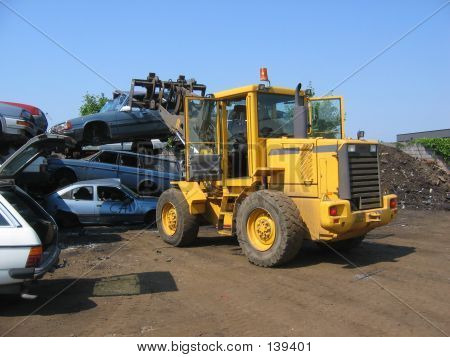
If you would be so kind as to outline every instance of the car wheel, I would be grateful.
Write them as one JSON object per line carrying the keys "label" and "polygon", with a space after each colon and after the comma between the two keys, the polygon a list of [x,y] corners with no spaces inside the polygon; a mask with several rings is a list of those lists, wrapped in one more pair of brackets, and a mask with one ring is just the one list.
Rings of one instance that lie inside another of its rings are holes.
{"label": "car wheel", "polygon": [[63,169],[65,170],[60,170],[56,172],[55,177],[55,183],[58,189],[59,188],[64,187],[76,182],[77,180],[76,174],[71,170],[67,169]]}
{"label": "car wheel", "polygon": [[108,138],[107,129],[106,125],[104,124],[95,123],[88,126],[84,129],[83,141],[87,144],[93,145],[94,146],[98,146]]}
{"label": "car wheel", "polygon": [[55,216],[55,219],[57,224],[59,228],[72,228],[80,226],[80,223],[77,216],[74,214],[70,212],[58,211]]}
{"label": "car wheel", "polygon": [[158,185],[151,181],[144,181],[139,187],[139,194],[143,196],[156,196],[160,194],[160,192],[158,188]]}
{"label": "car wheel", "polygon": [[157,211],[153,210],[148,212],[147,213],[144,218],[144,223],[147,225],[151,226],[155,226],[156,222],[156,212]]}

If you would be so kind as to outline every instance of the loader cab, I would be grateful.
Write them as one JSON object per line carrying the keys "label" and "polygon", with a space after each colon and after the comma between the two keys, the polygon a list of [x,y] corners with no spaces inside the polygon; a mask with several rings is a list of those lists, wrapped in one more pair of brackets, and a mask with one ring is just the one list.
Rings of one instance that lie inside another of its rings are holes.
{"label": "loader cab", "polygon": [[301,91],[306,131],[302,135],[299,129],[299,120],[294,113],[298,108],[294,90],[290,89],[273,87],[261,89],[261,86],[254,85],[217,93],[212,98],[196,97],[186,97],[185,102],[186,155],[187,181],[218,181],[227,186],[251,186],[252,176],[262,167],[267,166],[266,157],[266,142],[270,139],[279,139],[286,143],[291,139],[304,139],[309,142],[316,137],[339,139],[343,138],[343,106],[342,97],[309,98]]}

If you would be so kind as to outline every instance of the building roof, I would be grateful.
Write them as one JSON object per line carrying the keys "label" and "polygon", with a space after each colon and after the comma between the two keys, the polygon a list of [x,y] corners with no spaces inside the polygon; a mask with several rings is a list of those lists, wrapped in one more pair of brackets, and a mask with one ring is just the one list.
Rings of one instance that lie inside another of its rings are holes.
{"label": "building roof", "polygon": [[425,138],[450,138],[450,129],[443,129],[439,130],[435,130],[427,131],[415,132],[411,133],[397,134],[397,142],[408,141],[416,139]]}

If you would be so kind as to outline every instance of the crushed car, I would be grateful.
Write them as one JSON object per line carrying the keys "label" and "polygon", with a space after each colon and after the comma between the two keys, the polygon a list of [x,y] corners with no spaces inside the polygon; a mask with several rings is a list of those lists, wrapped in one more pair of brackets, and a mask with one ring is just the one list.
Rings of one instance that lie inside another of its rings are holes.
{"label": "crushed car", "polygon": [[70,138],[58,135],[49,135],[43,134],[30,140],[6,160],[0,167],[0,228],[1,232],[0,247],[0,294],[17,295],[21,293],[26,296],[26,287],[31,281],[41,278],[47,272],[53,270],[58,261],[60,250],[58,239],[58,228],[55,221],[36,200],[18,186],[16,182],[26,168],[33,164],[36,160],[58,151],[64,151],[67,146],[74,146],[75,142]]}
{"label": "crushed car", "polygon": [[112,178],[119,178],[124,185],[136,192],[145,196],[157,196],[165,190],[171,187],[170,182],[179,180],[182,176],[182,172],[181,165],[175,157],[162,155],[158,156],[147,155],[124,151],[102,150],[92,155],[79,160],[73,159],[69,159],[49,158],[47,162],[47,169],[56,187],[62,187],[81,180],[86,180]]}
{"label": "crushed car", "polygon": [[155,220],[155,213],[157,202],[157,198],[139,196],[125,186],[121,184],[119,179],[101,179],[97,180],[90,180],[77,182],[61,189],[49,195],[45,199],[45,206],[47,210],[56,220],[60,227],[89,226],[126,225],[131,224],[154,224]]}
{"label": "crushed car", "polygon": [[35,124],[36,128],[36,135],[39,135],[45,133],[47,129],[48,125],[48,121],[44,112],[40,109],[32,105],[20,103],[3,101],[0,101],[1,104],[5,104],[21,108],[27,111],[31,114],[34,119]]}
{"label": "crushed car", "polygon": [[2,143],[15,143],[21,145],[25,143],[29,139],[33,137],[37,134],[37,129],[34,118],[30,112],[22,108],[7,104],[0,103],[0,116],[2,117],[1,122],[0,134]]}
{"label": "crushed car", "polygon": [[[114,99],[107,102],[98,113],[71,119],[51,127],[50,132],[69,136],[73,138],[81,145],[97,145],[109,143],[153,139],[167,139],[171,134],[167,127],[162,120],[158,111],[142,108],[129,107],[130,96],[129,92],[123,91],[116,91],[112,94]],[[132,98],[144,97],[146,93],[135,93]]]}

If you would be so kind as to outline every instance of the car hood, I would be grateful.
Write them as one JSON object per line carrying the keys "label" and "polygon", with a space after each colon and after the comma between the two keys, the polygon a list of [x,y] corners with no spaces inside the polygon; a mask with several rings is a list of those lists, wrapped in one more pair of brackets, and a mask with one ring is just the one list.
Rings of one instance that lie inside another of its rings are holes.
{"label": "car hood", "polygon": [[15,179],[20,173],[40,156],[47,156],[54,152],[63,152],[67,148],[75,147],[76,143],[73,139],[66,136],[53,134],[42,134],[31,139],[21,147],[0,166],[0,179]]}

